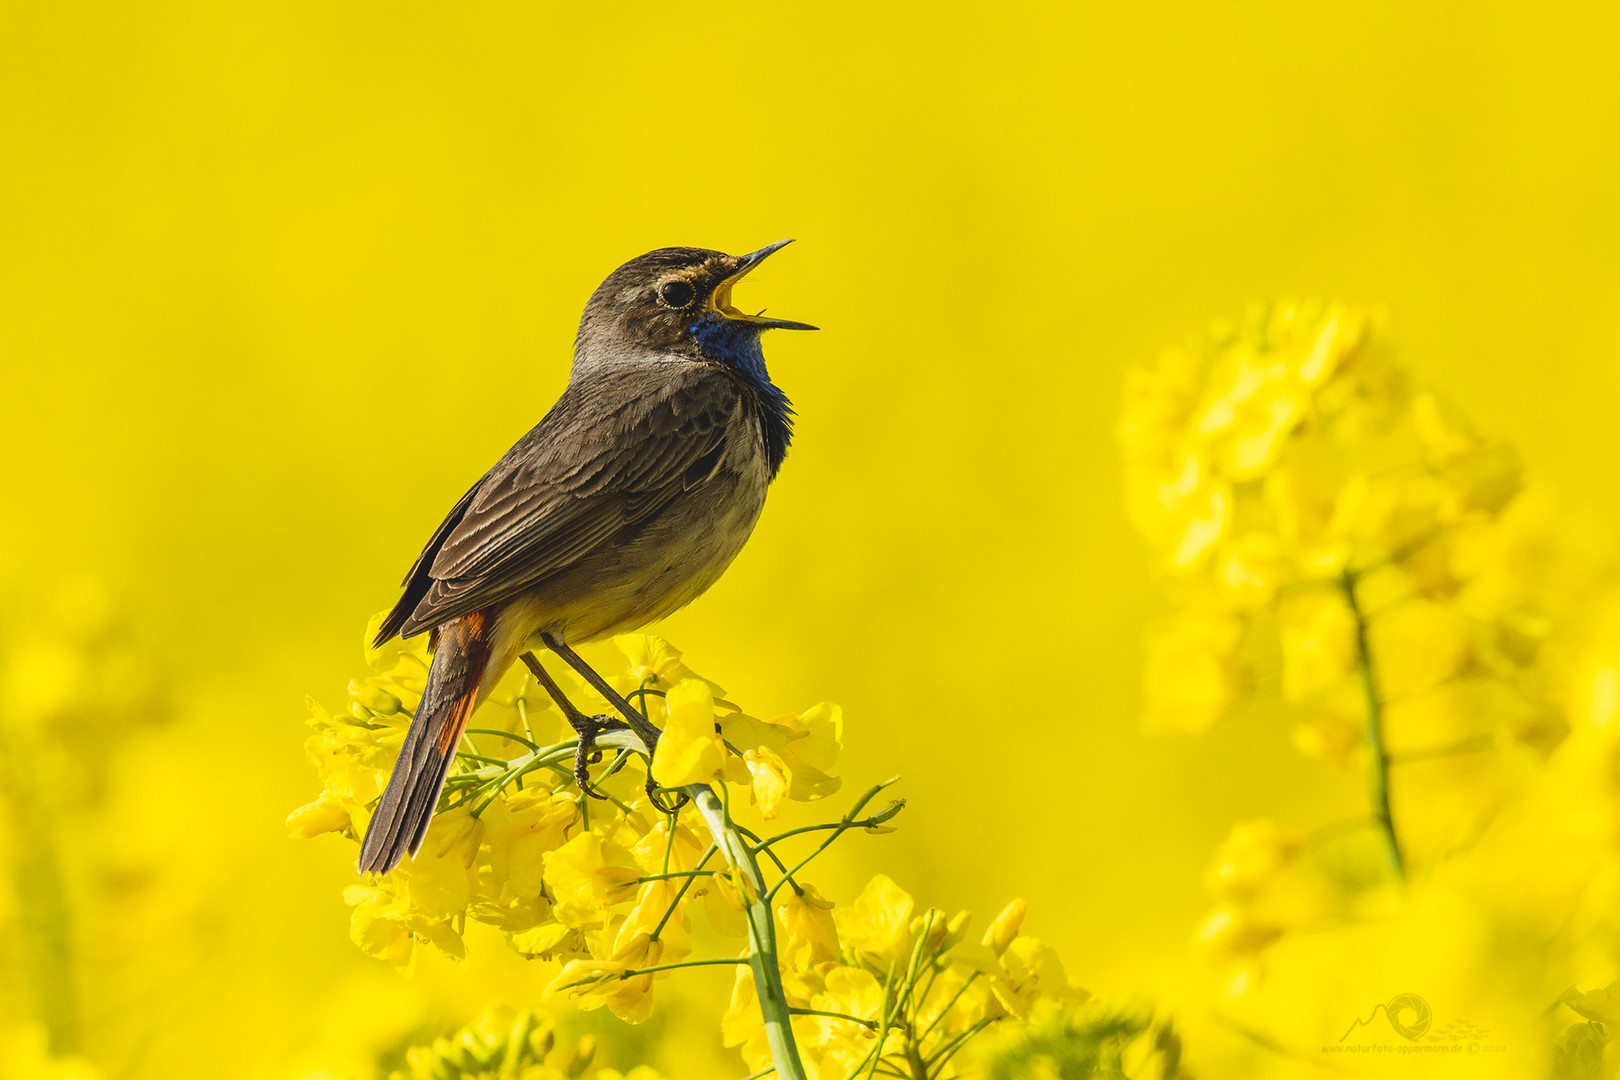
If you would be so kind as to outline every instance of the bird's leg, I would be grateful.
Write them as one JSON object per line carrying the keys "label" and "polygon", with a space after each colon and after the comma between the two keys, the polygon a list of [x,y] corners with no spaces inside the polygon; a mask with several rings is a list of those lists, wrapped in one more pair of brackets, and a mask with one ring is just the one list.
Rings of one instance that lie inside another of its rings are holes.
{"label": "bird's leg", "polygon": [[[654,750],[661,732],[647,720],[646,716],[634,707],[601,676],[554,634],[545,633],[540,636],[548,647],[565,661],[606,699],[622,713],[629,725],[644,741],[650,753]],[[678,792],[673,802],[667,802],[664,797],[665,790],[654,781],[649,760],[646,788],[649,799],[656,808],[667,814],[677,811],[689,798],[684,792]]]}
{"label": "bird's leg", "polygon": [[644,714],[635,708],[601,676],[554,634],[544,632],[541,636],[545,644],[579,674],[609,702],[619,710],[629,725],[645,742],[649,751],[653,750],[660,735],[659,729],[650,723]]}
{"label": "bird's leg", "polygon": [[596,737],[600,732],[624,726],[622,722],[605,715],[587,716],[570,701],[531,651],[526,651],[520,658],[556,704],[578,737],[574,768],[574,777],[581,790],[593,797],[605,799],[590,787],[588,765],[591,760],[601,758],[594,746]]}

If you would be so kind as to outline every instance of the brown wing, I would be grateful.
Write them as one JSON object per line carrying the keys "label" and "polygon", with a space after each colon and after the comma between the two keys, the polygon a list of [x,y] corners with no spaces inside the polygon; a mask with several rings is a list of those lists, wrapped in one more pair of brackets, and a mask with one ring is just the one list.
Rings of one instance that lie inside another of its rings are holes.
{"label": "brown wing", "polygon": [[442,524],[405,583],[405,593],[382,629],[390,635],[395,627],[407,637],[505,600],[653,517],[672,498],[708,476],[717,464],[727,424],[740,414],[739,388],[727,372],[713,365],[675,367],[624,369],[572,384],[545,418],[501,459]]}

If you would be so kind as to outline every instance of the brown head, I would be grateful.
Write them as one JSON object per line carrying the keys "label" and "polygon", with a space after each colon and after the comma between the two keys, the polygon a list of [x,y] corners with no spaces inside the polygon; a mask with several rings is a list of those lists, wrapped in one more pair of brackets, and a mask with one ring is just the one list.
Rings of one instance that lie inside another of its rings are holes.
{"label": "brown head", "polygon": [[808,324],[742,313],[732,302],[732,287],[771,254],[791,241],[783,240],[741,257],[707,249],[679,247],[657,249],[619,266],[595,291],[587,305],[576,337],[574,376],[635,364],[706,360],[737,364],[758,363],[760,334],[767,329],[816,329]]}

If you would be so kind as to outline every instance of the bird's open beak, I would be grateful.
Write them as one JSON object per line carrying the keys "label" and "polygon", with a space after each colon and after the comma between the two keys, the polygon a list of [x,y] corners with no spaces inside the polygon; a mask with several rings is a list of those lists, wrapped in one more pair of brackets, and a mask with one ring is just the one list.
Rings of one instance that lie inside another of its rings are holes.
{"label": "bird's open beak", "polygon": [[762,329],[777,328],[781,329],[814,330],[818,328],[809,324],[766,317],[762,314],[756,315],[745,314],[733,306],[731,296],[732,287],[773,253],[788,244],[792,240],[780,240],[741,258],[738,268],[718,285],[710,295],[709,307],[728,320],[750,323]]}

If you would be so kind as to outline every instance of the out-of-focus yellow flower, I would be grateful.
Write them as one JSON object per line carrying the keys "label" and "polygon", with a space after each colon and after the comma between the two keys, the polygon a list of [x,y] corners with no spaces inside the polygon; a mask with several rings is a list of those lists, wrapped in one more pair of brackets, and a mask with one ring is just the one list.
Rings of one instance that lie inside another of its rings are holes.
{"label": "out-of-focus yellow flower", "polygon": [[47,1033],[42,1025],[26,1025],[0,1030],[0,1075],[10,1080],[102,1080],[103,1073],[88,1060],[77,1055],[55,1056],[49,1052]]}
{"label": "out-of-focus yellow flower", "polygon": [[1283,673],[1283,694],[1288,701],[1298,702],[1339,685],[1351,676],[1356,664],[1356,624],[1343,596],[1334,589],[1324,587],[1309,590],[1289,597],[1281,604],[1278,617]]}
{"label": "out-of-focus yellow flower", "polygon": [[1144,722],[1150,729],[1200,732],[1207,729],[1237,701],[1244,679],[1238,652],[1243,630],[1241,621],[1225,612],[1202,605],[1182,610],[1162,620],[1148,637],[1143,682],[1146,709]]}
{"label": "out-of-focus yellow flower", "polygon": [[1016,1017],[1027,1017],[1038,1002],[1065,1004],[1083,996],[1083,992],[1070,987],[1057,952],[1036,939],[1021,936],[1012,940],[1000,955],[1003,977],[992,982],[992,991],[1004,1007]]}
{"label": "out-of-focus yellow flower", "polygon": [[1256,954],[1285,933],[1284,927],[1253,918],[1237,907],[1224,904],[1210,914],[1198,931],[1197,940],[1200,945],[1219,957],[1241,957]]}
{"label": "out-of-focus yellow flower", "polygon": [[1472,653],[1469,628],[1463,616],[1454,609],[1421,597],[1396,604],[1369,624],[1368,636],[1377,664],[1376,672],[1380,693],[1389,700],[1399,700],[1434,688],[1455,676],[1470,663]]}
{"label": "out-of-focus yellow flower", "polygon": [[1366,747],[1366,701],[1361,687],[1346,683],[1320,696],[1313,701],[1311,709],[1300,717],[1293,730],[1293,743],[1301,753],[1342,766],[1350,765]]}
{"label": "out-of-focus yellow flower", "polygon": [[505,1006],[496,1006],[463,1028],[433,1040],[432,1044],[412,1047],[406,1053],[407,1070],[393,1072],[391,1080],[526,1080],[660,1080],[659,1074],[647,1066],[636,1066],[626,1075],[612,1069],[590,1069],[598,1045],[595,1035],[582,1036],[572,1047],[559,1046],[552,1017],[547,1012],[532,1010],[517,1011]]}
{"label": "out-of-focus yellow flower", "polygon": [[1017,937],[1027,913],[1027,903],[1019,897],[1009,902],[988,926],[983,937],[983,943],[994,951],[998,956],[1004,953],[1013,940]]}
{"label": "out-of-focus yellow flower", "polygon": [[885,874],[878,874],[871,879],[852,905],[834,912],[835,923],[842,942],[881,968],[891,962],[900,963],[909,953],[912,943],[910,927],[914,906],[914,899]]}
{"label": "out-of-focus yellow flower", "polygon": [[1245,897],[1250,896],[1292,860],[1303,842],[1303,836],[1296,830],[1286,829],[1270,819],[1260,819],[1235,825],[1217,852],[1216,857],[1206,876],[1206,885],[1213,894],[1224,896]]}
{"label": "out-of-focus yellow flower", "polygon": [[757,1069],[770,1061],[770,1052],[757,992],[753,976],[746,966],[739,966],[736,971],[728,1007],[721,1019],[720,1028],[723,1045],[738,1049],[749,1066]]}
{"label": "out-of-focus yellow flower", "polygon": [[659,785],[671,788],[712,781],[718,778],[725,761],[725,749],[716,730],[714,697],[711,688],[702,680],[688,679],[670,688],[664,701],[668,714],[666,726],[657,744],[652,763],[652,776]]}

